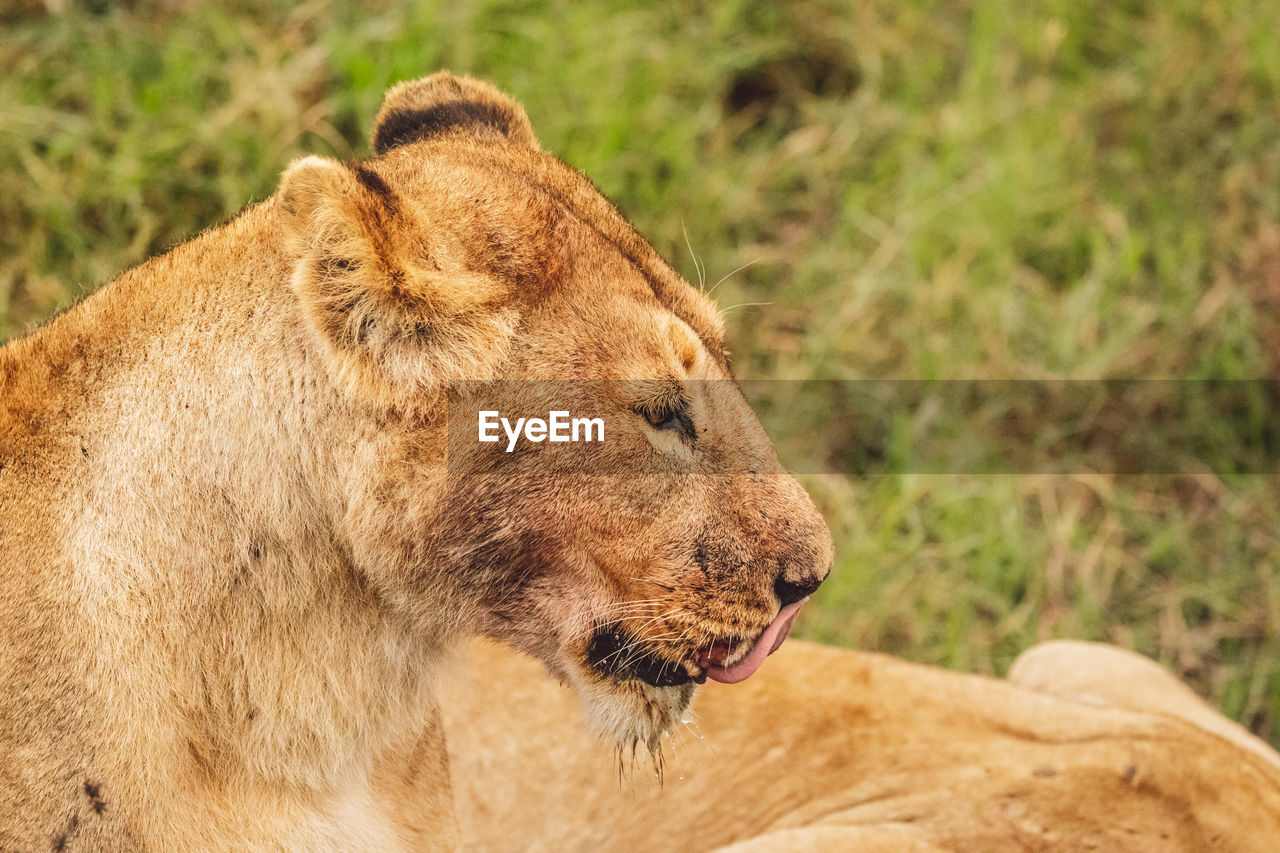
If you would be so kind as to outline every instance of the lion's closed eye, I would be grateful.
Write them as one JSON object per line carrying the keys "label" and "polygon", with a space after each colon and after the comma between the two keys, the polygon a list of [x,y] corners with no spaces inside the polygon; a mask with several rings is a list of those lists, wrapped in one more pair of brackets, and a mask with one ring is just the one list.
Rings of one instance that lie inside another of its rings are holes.
{"label": "lion's closed eye", "polygon": [[659,431],[673,431],[683,440],[691,444],[695,441],[696,433],[688,401],[682,396],[664,398],[639,404],[633,408],[652,428]]}

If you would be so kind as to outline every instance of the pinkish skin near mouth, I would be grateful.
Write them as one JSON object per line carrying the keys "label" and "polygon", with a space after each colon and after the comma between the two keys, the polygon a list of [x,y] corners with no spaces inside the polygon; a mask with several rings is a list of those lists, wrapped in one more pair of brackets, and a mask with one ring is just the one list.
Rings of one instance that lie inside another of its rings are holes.
{"label": "pinkish skin near mouth", "polygon": [[744,681],[758,670],[766,657],[776,651],[789,634],[793,621],[801,606],[808,601],[807,597],[782,608],[771,623],[763,631],[746,656],[727,667],[724,663],[741,644],[719,641],[696,651],[693,656],[693,662],[704,668],[708,678],[721,683],[731,684]]}

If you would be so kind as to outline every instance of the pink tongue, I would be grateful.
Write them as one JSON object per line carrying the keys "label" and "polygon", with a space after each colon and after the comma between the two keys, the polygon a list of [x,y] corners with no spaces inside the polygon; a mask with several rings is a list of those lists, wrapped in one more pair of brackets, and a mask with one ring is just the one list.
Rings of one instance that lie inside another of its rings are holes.
{"label": "pink tongue", "polygon": [[706,671],[707,677],[718,682],[730,684],[741,682],[749,677],[757,671],[766,657],[778,648],[787,636],[796,614],[800,607],[809,599],[805,598],[782,608],[767,628],[746,657],[729,667],[709,666]]}

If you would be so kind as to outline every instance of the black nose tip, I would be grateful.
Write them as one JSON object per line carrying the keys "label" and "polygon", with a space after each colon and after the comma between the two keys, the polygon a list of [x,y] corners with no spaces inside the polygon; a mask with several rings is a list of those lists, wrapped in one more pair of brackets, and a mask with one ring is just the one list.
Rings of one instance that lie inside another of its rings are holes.
{"label": "black nose tip", "polygon": [[820,586],[822,579],[818,578],[807,578],[799,583],[791,582],[780,576],[775,583],[775,592],[783,607],[802,599],[811,594]]}

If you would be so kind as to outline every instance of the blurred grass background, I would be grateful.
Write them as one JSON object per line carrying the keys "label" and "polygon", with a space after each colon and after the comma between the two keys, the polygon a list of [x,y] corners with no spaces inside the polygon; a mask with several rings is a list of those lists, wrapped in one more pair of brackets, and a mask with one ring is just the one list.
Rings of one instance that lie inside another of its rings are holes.
{"label": "blurred grass background", "polygon": [[[1280,21],[1270,0],[856,2],[818,0],[616,3],[533,0],[474,3],[18,0],[0,14],[0,338],[17,334],[113,275],[270,194],[289,159],[304,152],[364,157],[369,127],[387,85],[443,67],[488,78],[524,103],[545,147],[588,173],[690,281],[704,280],[727,313],[734,363],[743,378],[830,379],[1260,378],[1280,373]],[[809,637],[972,671],[1002,674],[1018,651],[1049,637],[1097,638],[1137,649],[1167,664],[1231,717],[1280,745],[1280,504],[1275,477],[1090,475],[807,477],[838,542],[837,569],[802,624]],[[811,413],[814,441],[823,441],[822,412]]]}

